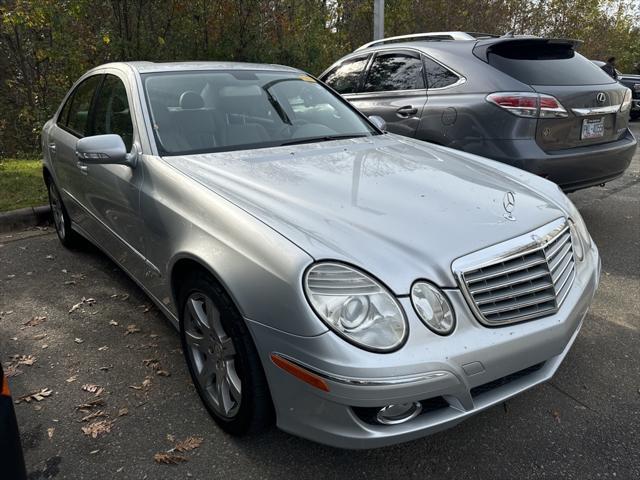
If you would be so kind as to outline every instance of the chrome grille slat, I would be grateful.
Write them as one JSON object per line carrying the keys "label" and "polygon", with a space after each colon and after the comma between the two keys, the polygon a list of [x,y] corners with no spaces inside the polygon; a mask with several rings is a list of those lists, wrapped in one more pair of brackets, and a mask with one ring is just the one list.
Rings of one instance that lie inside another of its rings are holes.
{"label": "chrome grille slat", "polygon": [[[460,280],[461,287],[474,313],[482,323],[491,326],[498,326],[526,320],[530,320],[553,314],[558,311],[569,292],[575,278],[575,261],[571,234],[566,220],[559,219],[526,235],[486,249],[487,253],[480,251],[468,256],[471,260],[465,262],[466,257],[459,259],[466,268],[458,270],[454,268]],[[513,248],[514,241],[521,246]],[[505,246],[501,257],[501,245]]]}

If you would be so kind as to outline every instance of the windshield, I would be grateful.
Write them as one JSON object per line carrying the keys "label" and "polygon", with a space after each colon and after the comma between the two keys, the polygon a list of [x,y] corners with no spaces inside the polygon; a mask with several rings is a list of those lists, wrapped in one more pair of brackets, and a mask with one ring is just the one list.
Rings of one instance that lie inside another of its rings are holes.
{"label": "windshield", "polygon": [[345,102],[307,75],[297,72],[251,71],[239,70],[235,71],[160,73],[142,75],[145,93],[150,110],[156,141],[161,155],[172,155],[250,149],[373,135],[379,133]]}

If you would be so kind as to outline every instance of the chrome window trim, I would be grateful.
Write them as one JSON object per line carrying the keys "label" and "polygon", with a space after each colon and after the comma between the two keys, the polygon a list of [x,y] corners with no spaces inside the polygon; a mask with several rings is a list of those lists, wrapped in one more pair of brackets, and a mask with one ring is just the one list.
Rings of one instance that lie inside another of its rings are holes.
{"label": "chrome window trim", "polygon": [[574,114],[581,117],[598,115],[616,113],[620,110],[621,104],[616,105],[606,106],[601,107],[583,108],[573,108],[571,109]]}
{"label": "chrome window trim", "polygon": [[[368,54],[375,54],[379,52],[390,52],[409,51],[431,60],[451,72],[458,77],[457,81],[444,87],[435,88],[431,88],[419,89],[399,90],[368,92],[360,92],[340,94],[346,98],[349,97],[361,98],[363,96],[369,96],[373,94],[383,94],[386,96],[393,94],[405,95],[418,92],[424,92],[427,96],[429,92],[437,92],[457,87],[467,82],[466,77],[457,71],[431,56],[427,54],[422,50],[411,47],[397,45],[393,47],[382,47],[369,50]],[[336,66],[355,57],[361,56],[365,53],[361,51],[357,51],[352,54],[345,57],[321,74],[320,78],[322,78]],[[364,69],[368,72],[369,65]]]}
{"label": "chrome window trim", "polygon": [[[540,314],[536,313],[502,321],[488,322],[480,311],[468,288],[464,277],[465,273],[519,257],[525,254],[530,254],[545,248],[558,237],[570,228],[567,218],[561,217],[545,225],[525,234],[474,252],[454,260],[451,267],[458,286],[474,316],[482,325],[490,327],[498,327],[518,323],[535,318],[540,318]],[[556,297],[556,308],[550,313],[554,314],[559,310],[571,287],[562,298]],[[575,280],[575,270],[571,281]]]}

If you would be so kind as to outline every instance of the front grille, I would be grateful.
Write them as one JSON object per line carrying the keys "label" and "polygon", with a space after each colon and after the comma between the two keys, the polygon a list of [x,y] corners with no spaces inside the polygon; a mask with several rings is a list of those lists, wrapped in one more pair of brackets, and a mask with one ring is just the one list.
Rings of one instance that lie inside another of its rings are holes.
{"label": "front grille", "polygon": [[[490,326],[502,325],[537,318],[555,313],[561,306],[575,278],[575,265],[571,233],[566,221],[553,222],[553,228],[545,237],[534,234],[529,235],[529,244],[515,253],[500,257],[493,261],[483,262],[482,267],[468,269],[459,273],[466,296],[474,312],[480,321]],[[532,245],[530,241],[532,237],[537,239]]]}

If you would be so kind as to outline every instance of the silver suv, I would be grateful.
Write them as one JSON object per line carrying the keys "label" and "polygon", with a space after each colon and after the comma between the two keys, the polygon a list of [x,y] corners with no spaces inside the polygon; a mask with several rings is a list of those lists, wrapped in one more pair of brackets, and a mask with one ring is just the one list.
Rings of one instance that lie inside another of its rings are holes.
{"label": "silver suv", "polygon": [[445,32],[389,38],[364,45],[326,70],[320,78],[364,113],[382,117],[391,132],[485,156],[529,171],[554,181],[567,192],[607,182],[621,175],[628,166],[636,147],[636,141],[628,127],[631,91],[615,81],[575,51],[577,41],[515,36],[499,37],[459,32]]}

